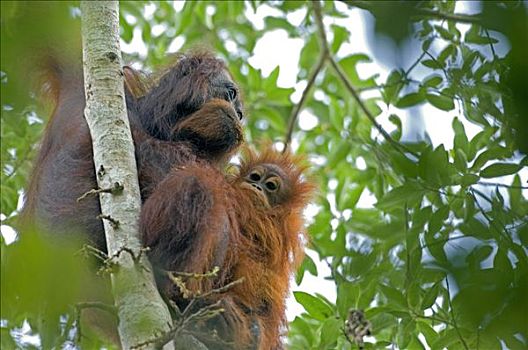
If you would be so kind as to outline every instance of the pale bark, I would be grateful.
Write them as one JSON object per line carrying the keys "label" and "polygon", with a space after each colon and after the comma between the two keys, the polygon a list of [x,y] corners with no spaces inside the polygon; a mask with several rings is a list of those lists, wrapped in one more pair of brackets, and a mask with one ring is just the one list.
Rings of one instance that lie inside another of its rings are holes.
{"label": "pale bark", "polygon": [[[89,126],[92,139],[96,174],[99,188],[112,188],[116,182],[124,187],[121,193],[100,193],[101,212],[105,217],[104,224],[109,257],[114,256],[116,265],[111,274],[114,299],[119,318],[119,333],[123,349],[129,349],[138,344],[145,343],[168,331],[172,323],[168,308],[161,298],[156,287],[150,264],[145,255],[140,253],[142,244],[138,229],[138,220],[141,204],[133,142],[130,130],[125,102],[121,56],[119,44],[119,18],[117,1],[81,1],[84,75],[86,103],[85,116]],[[154,344],[142,346],[142,349],[154,348]]]}

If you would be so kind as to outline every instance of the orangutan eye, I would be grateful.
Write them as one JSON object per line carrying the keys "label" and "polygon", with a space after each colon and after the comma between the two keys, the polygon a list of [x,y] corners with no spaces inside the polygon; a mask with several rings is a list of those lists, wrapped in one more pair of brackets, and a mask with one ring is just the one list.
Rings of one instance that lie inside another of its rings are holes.
{"label": "orangutan eye", "polygon": [[252,172],[249,177],[251,181],[256,181],[254,182],[260,181],[261,177],[259,173],[257,172]]}
{"label": "orangutan eye", "polygon": [[238,93],[235,87],[231,86],[230,85],[227,89],[226,94],[226,100],[230,102],[234,102],[237,97]]}
{"label": "orangutan eye", "polygon": [[276,191],[279,187],[280,184],[279,183],[277,180],[273,179],[266,182],[265,185],[268,190],[272,192]]}

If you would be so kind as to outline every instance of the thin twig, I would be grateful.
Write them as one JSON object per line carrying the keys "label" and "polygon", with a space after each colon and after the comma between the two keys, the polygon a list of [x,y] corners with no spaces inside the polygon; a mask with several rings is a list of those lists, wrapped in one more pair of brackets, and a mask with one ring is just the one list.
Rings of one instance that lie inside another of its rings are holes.
{"label": "thin twig", "polygon": [[479,182],[476,184],[484,186],[502,187],[507,188],[524,189],[528,189],[528,186],[524,186],[520,185],[519,186],[515,185],[510,185],[501,183],[483,182]]}
{"label": "thin twig", "polygon": [[107,193],[118,194],[122,193],[124,188],[120,183],[116,182],[112,188],[102,188],[92,189],[88,191],[82,195],[78,198],[77,197],[77,202],[79,202],[87,197],[91,195],[97,195],[101,193]]}
{"label": "thin twig", "polygon": [[437,58],[432,55],[428,50],[424,50],[424,53],[432,60],[438,65],[444,74],[446,78],[449,78],[449,74],[448,73],[441,63],[437,60]]}
{"label": "thin twig", "polygon": [[426,52],[422,52],[422,53],[413,63],[404,73],[404,76],[407,77],[410,73],[421,61],[425,56],[426,54]]}
{"label": "thin twig", "polygon": [[[451,13],[447,13],[430,9],[416,7],[413,9],[416,15],[429,17],[437,19],[451,20],[463,23],[477,23],[481,22],[481,18],[477,16],[466,15],[462,14]],[[376,5],[372,1],[356,0],[340,0],[348,5],[349,5],[372,11]]]}
{"label": "thin twig", "polygon": [[323,50],[320,55],[316,65],[309,77],[306,88],[304,90],[300,100],[294,107],[289,118],[288,127],[284,143],[285,145],[283,152],[287,151],[287,147],[291,141],[293,130],[295,123],[306,100],[316,79],[317,76],[321,70],[326,59],[327,51]]}
{"label": "thin twig", "polygon": [[176,271],[165,271],[168,273],[172,274],[173,276],[189,278],[196,279],[211,278],[217,276],[217,275],[220,270],[219,266],[215,266],[212,270],[205,273],[184,272]]}
{"label": "thin twig", "polygon": [[464,14],[448,13],[437,11],[430,9],[420,8],[416,8],[416,14],[419,15],[430,17],[443,20],[451,20],[464,23],[477,23],[481,22],[481,18],[477,16],[465,15]]}
{"label": "thin twig", "polygon": [[497,60],[498,58],[498,57],[495,51],[493,43],[491,39],[491,37],[488,30],[486,28],[484,31],[487,37],[489,44],[494,60]]}
{"label": "thin twig", "polygon": [[120,221],[116,219],[115,219],[109,215],[101,214],[100,214],[96,217],[99,219],[105,220],[109,221],[109,222],[113,229],[118,229],[120,225]]}
{"label": "thin twig", "polygon": [[[508,230],[502,223],[499,219],[493,220],[487,213],[481,205],[477,199],[475,194],[477,194],[482,198],[489,202],[493,206],[493,201],[480,191],[472,187],[470,191],[476,205],[479,209],[482,214],[486,219],[491,227],[496,231],[498,235],[503,237],[508,243],[513,244],[513,240],[508,231]],[[498,227],[499,223],[503,227]]]}
{"label": "thin twig", "polygon": [[200,298],[205,298],[213,294],[220,294],[225,292],[237,285],[243,283],[245,279],[246,278],[242,277],[230,283],[229,283],[222,287],[214,289],[211,290],[198,296]]}
{"label": "thin twig", "polygon": [[87,244],[85,244],[76,254],[92,255],[99,260],[103,262],[107,260],[108,260],[108,256],[105,252]]}
{"label": "thin twig", "polygon": [[446,324],[454,327],[454,324],[451,322],[442,318],[441,318],[434,316],[428,316],[417,314],[416,312],[412,311],[411,310],[412,315],[416,318],[420,318],[421,319],[434,321]]}
{"label": "thin twig", "polygon": [[197,311],[191,314],[191,311],[195,303],[198,298],[205,298],[213,294],[220,294],[225,292],[231,288],[243,282],[245,278],[241,278],[224,286],[196,296],[192,299],[181,315],[181,316],[177,323],[170,330],[155,338],[148,340],[133,347],[133,349],[140,348],[146,345],[153,344],[161,348],[161,347],[177,337],[186,327],[191,321],[196,320],[210,319],[225,311],[225,309],[221,307],[222,299],[198,309]]}
{"label": "thin twig", "polygon": [[446,276],[446,282],[447,296],[450,309],[450,311],[453,323],[453,327],[457,333],[459,338],[463,345],[466,350],[470,350],[465,340],[462,336],[456,320],[450,294],[450,288],[447,274]]}
{"label": "thin twig", "polygon": [[402,153],[407,152],[415,156],[419,156],[415,152],[411,150],[404,145],[394,140],[383,128],[376,120],[363,101],[356,90],[352,85],[345,73],[335,60],[333,56],[330,53],[329,47],[324,28],[319,0],[314,0],[313,3],[314,12],[320,38],[323,48],[327,53],[326,57],[333,67],[339,77],[356,102],[367,117],[384,138],[388,142],[397,150]]}

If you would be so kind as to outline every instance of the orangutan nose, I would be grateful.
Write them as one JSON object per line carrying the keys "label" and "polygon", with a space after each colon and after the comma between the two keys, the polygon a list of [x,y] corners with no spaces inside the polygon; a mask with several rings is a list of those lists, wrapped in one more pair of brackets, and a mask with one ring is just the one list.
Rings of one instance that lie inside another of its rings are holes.
{"label": "orangutan nose", "polygon": [[263,192],[262,187],[261,188],[258,184],[252,183],[251,186],[252,186],[257,189],[257,190],[262,192],[262,190]]}

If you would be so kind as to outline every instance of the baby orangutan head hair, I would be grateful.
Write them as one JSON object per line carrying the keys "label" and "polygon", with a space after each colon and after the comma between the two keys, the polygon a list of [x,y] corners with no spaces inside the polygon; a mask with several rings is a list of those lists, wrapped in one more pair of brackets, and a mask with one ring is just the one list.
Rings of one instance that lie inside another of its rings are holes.
{"label": "baby orangutan head hair", "polygon": [[312,197],[315,187],[312,181],[307,177],[306,172],[308,168],[308,164],[303,156],[293,154],[288,150],[282,153],[274,149],[272,143],[262,143],[262,150],[259,154],[251,148],[245,147],[242,151],[242,158],[238,173],[233,181],[234,183],[247,190],[253,192],[254,198],[262,205],[267,208],[281,207],[282,209],[287,208],[291,210],[299,210],[303,209]]}

